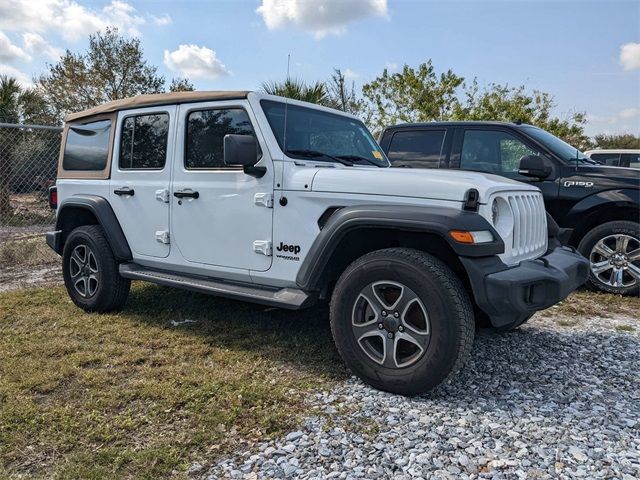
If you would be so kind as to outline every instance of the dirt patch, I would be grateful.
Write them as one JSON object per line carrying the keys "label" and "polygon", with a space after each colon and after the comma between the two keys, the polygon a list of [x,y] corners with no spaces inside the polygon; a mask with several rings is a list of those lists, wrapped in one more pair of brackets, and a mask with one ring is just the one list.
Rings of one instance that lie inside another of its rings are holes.
{"label": "dirt patch", "polygon": [[0,268],[0,292],[4,292],[24,288],[58,284],[62,282],[62,270],[59,260],[58,262],[30,267],[6,267]]}

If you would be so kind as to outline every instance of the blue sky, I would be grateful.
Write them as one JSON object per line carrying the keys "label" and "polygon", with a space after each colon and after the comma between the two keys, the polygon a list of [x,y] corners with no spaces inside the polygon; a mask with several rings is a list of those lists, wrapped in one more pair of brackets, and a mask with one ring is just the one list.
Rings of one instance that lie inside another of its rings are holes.
{"label": "blue sky", "polygon": [[395,71],[405,63],[415,66],[431,57],[438,72],[449,68],[468,79],[477,77],[481,85],[493,82],[519,84],[549,92],[555,97],[559,116],[575,110],[589,113],[588,133],[640,132],[640,1],[516,1],[290,0],[155,1],[141,0],[0,0],[0,72],[19,76],[26,84],[63,50],[82,51],[87,45],[87,33],[114,23],[126,34],[140,36],[148,59],[168,78],[187,75],[199,89],[257,89],[263,81],[285,78],[287,54],[291,54],[291,74],[309,81],[328,78],[334,66],[343,69],[358,86],[376,77],[385,67]]}

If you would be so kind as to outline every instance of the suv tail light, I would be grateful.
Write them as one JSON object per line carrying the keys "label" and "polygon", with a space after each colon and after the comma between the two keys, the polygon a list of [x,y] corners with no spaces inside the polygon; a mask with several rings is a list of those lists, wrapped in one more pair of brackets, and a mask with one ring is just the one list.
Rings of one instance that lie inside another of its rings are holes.
{"label": "suv tail light", "polygon": [[55,186],[50,186],[48,192],[48,197],[49,207],[52,209],[57,209],[58,200],[57,187]]}

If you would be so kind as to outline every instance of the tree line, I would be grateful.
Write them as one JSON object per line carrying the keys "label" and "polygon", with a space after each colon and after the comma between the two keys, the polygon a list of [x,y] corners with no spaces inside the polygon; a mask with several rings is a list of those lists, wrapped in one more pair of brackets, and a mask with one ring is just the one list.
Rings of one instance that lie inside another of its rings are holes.
{"label": "tree line", "polygon": [[[590,138],[585,134],[586,112],[568,112],[561,117],[554,114],[556,104],[552,94],[528,89],[523,85],[515,86],[493,83],[481,87],[476,78],[467,79],[449,70],[438,73],[430,59],[416,67],[405,65],[398,71],[383,70],[381,74],[358,90],[353,81],[349,82],[341,70],[335,69],[328,79],[309,83],[297,78],[262,83],[262,90],[269,93],[319,104],[349,112],[363,119],[375,134],[386,126],[402,122],[423,122],[445,120],[482,120],[515,121],[536,125],[580,148],[640,148],[640,137],[632,134],[600,135]],[[56,64],[47,64],[47,71],[35,79],[33,88],[22,88],[15,78],[0,75],[0,122],[15,123],[60,124],[67,113],[82,110],[110,101],[142,94],[195,90],[193,85],[187,78],[174,78],[169,82],[145,58],[140,39],[123,37],[115,27],[90,35],[88,50],[76,54],[68,49]]]}

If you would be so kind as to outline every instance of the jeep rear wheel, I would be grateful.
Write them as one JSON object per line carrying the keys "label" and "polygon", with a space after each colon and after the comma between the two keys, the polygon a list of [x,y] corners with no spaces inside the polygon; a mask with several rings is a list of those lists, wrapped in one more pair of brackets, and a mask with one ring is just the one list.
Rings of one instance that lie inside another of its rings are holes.
{"label": "jeep rear wheel", "polygon": [[473,308],[459,279],[444,263],[428,254],[413,249],[393,248],[373,252],[358,259],[346,269],[336,284],[331,302],[331,327],[336,345],[347,366],[364,381],[379,389],[407,395],[423,393],[434,388],[460,369],[470,353],[474,334]]}
{"label": "jeep rear wheel", "polygon": [[130,289],[130,280],[124,278],[119,275],[117,263],[114,258],[110,247],[100,226],[96,225],[89,225],[75,228],[66,240],[63,253],[63,274],[66,288],[70,297],[75,304],[86,311],[106,312],[120,309],[124,306]]}
{"label": "jeep rear wheel", "polygon": [[613,221],[601,225],[593,229],[583,238],[578,247],[579,252],[590,261],[590,273],[586,285],[589,289],[603,292],[626,295],[638,295],[640,291],[640,225],[634,222],[626,221]]}

